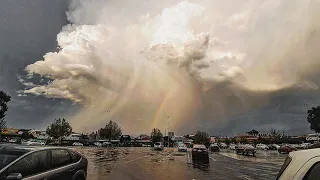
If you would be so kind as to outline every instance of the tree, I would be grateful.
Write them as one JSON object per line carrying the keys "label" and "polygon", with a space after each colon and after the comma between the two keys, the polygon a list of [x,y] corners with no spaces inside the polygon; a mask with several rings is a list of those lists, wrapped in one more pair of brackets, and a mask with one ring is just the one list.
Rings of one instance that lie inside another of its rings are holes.
{"label": "tree", "polygon": [[121,128],[120,128],[116,122],[110,121],[109,121],[104,128],[101,128],[99,132],[100,133],[100,137],[105,138],[110,140],[115,139],[119,139],[119,138],[122,134]]}
{"label": "tree", "polygon": [[32,139],[35,137],[27,131],[25,131],[21,134],[21,138],[24,139]]}
{"label": "tree", "polygon": [[156,143],[157,142],[161,142],[163,137],[162,133],[161,133],[160,129],[156,128],[154,128],[151,133],[151,138],[152,144]]}
{"label": "tree", "polygon": [[286,131],[282,131],[271,128],[269,132],[269,136],[271,137],[273,143],[279,143],[279,141],[289,138],[287,137],[289,136]]}
{"label": "tree", "polygon": [[229,141],[232,143],[236,144],[237,143],[237,139],[234,137]]}
{"label": "tree", "polygon": [[230,142],[229,138],[227,138],[223,141],[228,145],[229,145],[231,141]]}
{"label": "tree", "polygon": [[247,134],[252,135],[258,135],[260,133],[256,130],[254,129],[248,132],[247,133]]}
{"label": "tree", "polygon": [[245,137],[241,137],[240,139],[240,143],[245,144],[249,143],[248,142],[248,141]]}
{"label": "tree", "polygon": [[319,133],[320,131],[320,106],[316,106],[318,107],[313,107],[309,110],[307,112],[307,120],[310,124],[310,129],[316,132],[317,133]]}
{"label": "tree", "polygon": [[197,131],[195,136],[194,143],[197,144],[203,144],[207,146],[211,145],[210,144],[210,141],[208,133],[201,131]]}
{"label": "tree", "polygon": [[0,132],[4,129],[6,128],[6,121],[4,120],[5,114],[5,113],[8,109],[7,103],[11,100],[11,96],[8,95],[2,91],[0,91]]}
{"label": "tree", "polygon": [[72,128],[69,124],[65,119],[57,118],[59,119],[55,119],[55,120],[51,125],[47,127],[46,133],[50,136],[54,138],[58,138],[64,136],[69,136],[72,132]]}

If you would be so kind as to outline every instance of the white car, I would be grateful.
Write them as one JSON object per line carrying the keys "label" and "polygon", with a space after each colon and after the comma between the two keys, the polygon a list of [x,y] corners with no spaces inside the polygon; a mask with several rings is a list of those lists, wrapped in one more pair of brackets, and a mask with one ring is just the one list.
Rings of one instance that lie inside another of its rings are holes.
{"label": "white car", "polygon": [[236,144],[230,144],[229,147],[230,150],[235,150],[236,148]]}
{"label": "white car", "polygon": [[71,145],[76,146],[83,146],[83,144],[79,142],[75,142]]}
{"label": "white car", "polygon": [[13,139],[15,138],[11,139],[7,142],[12,143],[17,143],[17,139]]}
{"label": "white car", "polygon": [[228,146],[224,143],[220,143],[219,147],[222,149],[226,149]]}
{"label": "white car", "polygon": [[40,141],[33,140],[29,140],[29,141],[23,143],[23,145],[33,146],[44,145],[45,145],[45,143]]}
{"label": "white car", "polygon": [[162,142],[156,142],[154,145],[154,150],[163,150],[164,148],[164,146]]}
{"label": "white car", "polygon": [[100,147],[102,146],[102,143],[98,142],[95,142],[94,145]]}
{"label": "white car", "polygon": [[319,179],[320,163],[320,150],[318,149],[307,149],[309,150],[305,150],[290,152],[289,154],[285,160],[280,170],[276,179],[279,180],[315,180]]}
{"label": "white car", "polygon": [[178,147],[178,151],[181,152],[187,152],[187,146],[184,144],[179,144]]}
{"label": "white car", "polygon": [[111,146],[111,143],[106,141],[105,140],[102,144],[103,147],[106,147]]}
{"label": "white car", "polygon": [[301,149],[308,149],[311,145],[311,143],[303,143],[301,144],[300,144],[298,148]]}
{"label": "white car", "polygon": [[256,147],[257,149],[264,150],[268,150],[268,146],[264,144],[257,144]]}

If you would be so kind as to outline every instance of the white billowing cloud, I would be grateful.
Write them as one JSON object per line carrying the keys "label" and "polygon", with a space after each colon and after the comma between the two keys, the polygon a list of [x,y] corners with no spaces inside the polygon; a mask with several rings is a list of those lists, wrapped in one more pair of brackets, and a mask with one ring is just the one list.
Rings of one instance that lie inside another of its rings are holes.
{"label": "white billowing cloud", "polygon": [[169,8],[165,8],[160,16],[156,17],[154,25],[155,31],[151,45],[162,44],[171,44],[177,47],[179,44],[191,41],[195,39],[195,34],[191,31],[190,27],[190,19],[196,17],[202,17],[199,15],[204,12],[204,7],[196,4],[188,3],[187,1],[183,1],[175,6]]}
{"label": "white billowing cloud", "polygon": [[240,31],[246,31],[248,27],[249,21],[247,12],[241,12],[243,13],[238,13],[234,14],[227,20],[225,24],[229,27]]}
{"label": "white billowing cloud", "polygon": [[[53,79],[48,85],[31,86],[23,92],[50,97],[69,99],[84,105],[84,109],[72,119],[75,124],[92,120],[92,128],[97,128],[110,116],[123,120],[127,130],[132,129],[144,131],[156,126],[163,126],[162,119],[168,114],[174,118],[173,128],[183,121],[194,119],[204,119],[210,121],[213,116],[228,118],[229,114],[225,111],[230,106],[246,111],[260,104],[266,104],[268,100],[256,102],[258,91],[268,92],[280,90],[304,82],[314,89],[316,85],[302,75],[310,72],[309,68],[316,60],[304,51],[310,42],[311,32],[319,29],[314,13],[307,13],[309,5],[309,1],[288,2],[290,1],[261,3],[254,1],[246,1],[227,3],[208,1],[177,2],[170,0],[154,4],[147,1],[95,1],[73,0],[67,13],[70,24],[66,25],[57,36],[59,51],[47,53],[42,60],[27,66],[26,70],[31,74],[37,74]],[[126,121],[134,116],[142,119],[138,124],[132,125]],[[313,49],[315,45],[309,45],[308,50]]]}

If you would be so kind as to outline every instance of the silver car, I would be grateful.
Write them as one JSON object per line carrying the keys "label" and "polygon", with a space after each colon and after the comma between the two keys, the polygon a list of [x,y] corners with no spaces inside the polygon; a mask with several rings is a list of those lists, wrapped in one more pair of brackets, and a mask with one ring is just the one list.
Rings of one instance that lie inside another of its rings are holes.
{"label": "silver car", "polygon": [[82,155],[75,151],[67,148],[59,148],[23,146],[8,144],[0,144],[0,180],[18,180],[22,179],[26,180],[37,179],[53,180],[57,179],[62,180],[86,180],[88,162],[86,158]]}
{"label": "silver car", "polygon": [[154,145],[154,150],[163,150],[164,148],[164,146],[162,142],[156,142]]}

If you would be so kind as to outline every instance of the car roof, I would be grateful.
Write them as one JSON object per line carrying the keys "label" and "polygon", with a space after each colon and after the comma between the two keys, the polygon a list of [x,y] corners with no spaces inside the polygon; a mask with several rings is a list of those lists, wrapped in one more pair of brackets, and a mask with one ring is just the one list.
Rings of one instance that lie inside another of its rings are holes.
{"label": "car roof", "polygon": [[33,151],[36,151],[50,149],[65,149],[72,150],[69,148],[54,147],[44,146],[27,146],[15,144],[5,143],[1,143],[0,146],[0,150],[13,151],[25,152],[25,153]]}
{"label": "car roof", "polygon": [[194,143],[193,148],[206,148],[206,146],[201,144],[195,144]]}
{"label": "car roof", "polygon": [[319,156],[320,156],[320,150],[316,148],[314,149],[308,149],[304,150],[296,151],[291,152],[290,155],[291,157],[298,158],[300,160],[308,160],[314,157]]}

